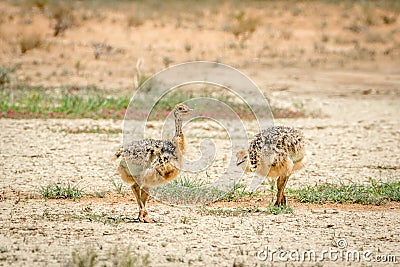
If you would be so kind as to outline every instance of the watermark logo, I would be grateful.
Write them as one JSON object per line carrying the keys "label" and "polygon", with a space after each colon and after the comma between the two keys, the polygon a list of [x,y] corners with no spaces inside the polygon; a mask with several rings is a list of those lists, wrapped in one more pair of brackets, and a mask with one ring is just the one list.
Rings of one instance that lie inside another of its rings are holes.
{"label": "watermark logo", "polygon": [[[152,76],[140,86],[131,100],[127,109],[124,121],[123,134],[123,146],[128,145],[133,142],[146,138],[172,140],[176,127],[180,127],[183,133],[187,132],[197,123],[211,121],[224,131],[229,142],[230,149],[229,153],[217,150],[219,140],[211,138],[212,134],[198,137],[200,150],[196,159],[190,159],[184,155],[182,165],[178,166],[181,171],[180,177],[196,177],[197,173],[207,172],[217,159],[223,157],[227,159],[221,167],[220,171],[209,174],[210,181],[199,183],[190,193],[182,190],[170,190],[171,186],[167,183],[150,190],[149,194],[157,200],[174,204],[202,204],[214,201],[233,189],[235,184],[240,183],[244,175],[243,171],[236,166],[235,153],[242,149],[247,149],[249,141],[249,123],[248,118],[243,118],[241,112],[243,108],[248,110],[247,114],[252,118],[252,129],[258,131],[273,126],[273,116],[269,105],[262,92],[251,79],[233,67],[215,62],[190,62],[168,68]],[[167,104],[170,108],[179,103],[183,103],[194,110],[184,118],[182,126],[177,126],[173,110],[160,110],[159,107]],[[155,116],[162,121],[162,129],[159,136],[149,135],[147,127],[148,123]],[[246,176],[251,179],[248,190],[253,191],[261,184],[264,178],[254,174]],[[201,91],[203,87],[211,88],[211,93],[205,94],[196,94],[196,97],[185,97],[195,90]],[[229,96],[232,101],[213,93],[212,88]],[[132,174],[138,173],[138,168],[127,163]],[[141,186],[141,180],[137,179],[137,183]],[[186,202],[181,203],[184,195]]]}
{"label": "watermark logo", "polygon": [[335,243],[337,248],[342,249],[343,249],[347,248],[348,244],[346,239],[344,238],[342,238],[335,241]]}
{"label": "watermark logo", "polygon": [[371,250],[357,250],[349,249],[347,240],[345,238],[341,238],[332,242],[334,246],[322,250],[304,249],[291,249],[287,250],[281,249],[274,249],[268,245],[265,245],[263,249],[257,251],[257,258],[259,261],[278,262],[320,262],[324,261],[343,262],[387,262],[396,263],[397,259],[396,255],[378,254]]}

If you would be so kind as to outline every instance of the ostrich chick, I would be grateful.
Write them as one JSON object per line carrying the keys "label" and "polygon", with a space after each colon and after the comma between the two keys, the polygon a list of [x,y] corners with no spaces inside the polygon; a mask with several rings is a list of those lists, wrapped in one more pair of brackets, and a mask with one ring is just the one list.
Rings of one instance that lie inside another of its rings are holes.
{"label": "ostrich chick", "polygon": [[237,166],[240,166],[246,172],[255,172],[260,175],[272,178],[278,177],[277,183],[278,191],[275,206],[283,206],[287,205],[286,198],[284,194],[284,190],[291,173],[304,167],[306,162],[305,138],[303,134],[300,130],[291,127],[279,126],[273,126],[255,135],[249,146],[248,150],[241,150],[236,154],[237,160]]}
{"label": "ostrich chick", "polygon": [[115,154],[117,158],[122,157],[118,169],[123,181],[131,185],[132,190],[135,195],[139,208],[139,222],[151,222],[155,221],[147,217],[146,204],[149,196],[148,192],[150,188],[169,182],[176,178],[180,171],[182,161],[182,157],[185,152],[185,139],[182,130],[182,124],[183,116],[189,114],[191,110],[187,105],[181,103],[176,105],[173,111],[175,119],[175,134],[172,140],[163,140],[145,139],[133,142],[120,148]]}

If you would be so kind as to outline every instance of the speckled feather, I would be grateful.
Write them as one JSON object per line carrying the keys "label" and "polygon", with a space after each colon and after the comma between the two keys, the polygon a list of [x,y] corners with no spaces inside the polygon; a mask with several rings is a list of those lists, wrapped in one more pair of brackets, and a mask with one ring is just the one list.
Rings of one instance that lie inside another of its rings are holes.
{"label": "speckled feather", "polygon": [[[165,172],[167,164],[168,164],[177,160],[177,156],[175,153],[175,145],[171,141],[165,140],[143,139],[129,144],[125,146],[120,148],[115,154],[117,158],[124,156],[119,165],[126,169],[128,173],[134,171],[135,173],[130,174],[137,177],[144,168],[154,168],[162,176]],[[131,167],[128,169],[128,162]]]}
{"label": "speckled feather", "polygon": [[120,148],[115,154],[117,158],[123,155],[125,159],[134,164],[137,164],[146,167],[149,163],[152,157],[161,153],[172,157],[176,158],[175,151],[175,145],[171,141],[167,140],[145,139],[133,142],[129,144]]}
{"label": "speckled feather", "polygon": [[291,127],[281,126],[273,126],[255,135],[249,146],[250,171],[255,171],[258,165],[262,159],[271,159],[271,166],[280,165],[288,155],[294,163],[300,161],[305,155],[305,139],[303,133],[299,130]]}
{"label": "speckled feather", "polygon": [[120,166],[123,170],[123,176],[130,177],[135,177],[134,180],[144,186],[150,187],[161,184],[175,178],[179,173],[182,159],[185,149],[184,140],[184,136],[182,132],[182,115],[189,113],[192,110],[184,104],[181,103],[176,105],[174,110],[175,124],[175,134],[172,140],[165,140],[145,139],[133,142],[120,148],[115,154],[116,158],[123,156],[120,162]]}

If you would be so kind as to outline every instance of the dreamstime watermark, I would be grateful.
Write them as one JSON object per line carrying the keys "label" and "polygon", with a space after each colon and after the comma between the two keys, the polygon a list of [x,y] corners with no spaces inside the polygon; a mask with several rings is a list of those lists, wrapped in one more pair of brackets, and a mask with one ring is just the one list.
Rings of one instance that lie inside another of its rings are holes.
{"label": "dreamstime watermark", "polygon": [[[183,132],[191,127],[193,121],[205,121],[210,120],[224,130],[230,142],[229,157],[226,152],[217,151],[217,140],[208,137],[200,138],[200,157],[194,160],[190,160],[184,156],[182,165],[178,168],[183,172],[194,174],[206,171],[215,161],[217,153],[224,153],[224,157],[229,159],[218,173],[213,174],[213,181],[203,186],[206,196],[208,188],[217,189],[224,193],[233,189],[235,184],[239,183],[243,176],[243,170],[238,171],[235,160],[236,151],[247,148],[249,141],[248,130],[248,122],[243,121],[236,103],[240,103],[241,107],[245,106],[250,110],[258,129],[251,129],[257,131],[273,126],[273,116],[269,105],[262,92],[251,79],[238,70],[230,66],[214,62],[197,61],[180,64],[163,70],[149,78],[138,88],[130,102],[124,119],[123,136],[123,145],[129,145],[129,143],[153,136],[148,136],[146,127],[152,113],[156,111],[159,103],[168,99],[170,107],[182,102],[194,110],[185,119],[183,126]],[[201,86],[215,88],[235,98],[233,102],[214,94],[209,94],[205,96],[195,97],[185,100],[172,98],[173,93],[189,94]],[[175,125],[174,114],[170,109],[165,115],[161,132],[162,139],[171,140]],[[253,191],[261,184],[264,178],[253,175],[248,190]],[[131,173],[137,173],[136,167],[128,164]],[[193,198],[194,205],[202,201],[197,198]],[[203,201],[216,201],[212,197]],[[151,195],[156,199],[161,200],[159,196]],[[137,179],[137,183],[141,186],[141,180]],[[200,112],[204,108],[208,112]]]}
{"label": "dreamstime watermark", "polygon": [[378,254],[371,250],[357,250],[349,249],[347,241],[344,237],[335,241],[333,246],[326,249],[319,250],[307,249],[295,249],[291,250],[277,249],[272,249],[266,244],[262,250],[258,250],[257,255],[257,259],[261,261],[278,262],[315,262],[328,261],[339,262],[337,261],[346,262],[379,262],[396,263],[398,259],[397,259],[396,255]]}

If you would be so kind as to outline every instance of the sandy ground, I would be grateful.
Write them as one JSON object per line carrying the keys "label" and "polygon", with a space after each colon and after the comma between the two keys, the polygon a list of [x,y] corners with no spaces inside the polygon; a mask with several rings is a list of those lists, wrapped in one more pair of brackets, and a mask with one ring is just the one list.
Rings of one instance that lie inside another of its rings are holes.
{"label": "sandy ground", "polygon": [[[100,261],[109,262],[114,248],[121,250],[131,245],[131,249],[141,254],[150,254],[151,266],[199,265],[207,264],[230,267],[235,261],[246,265],[263,264],[256,257],[257,251],[267,245],[271,249],[293,250],[312,249],[317,251],[332,248],[332,241],[346,238],[349,249],[362,251],[371,250],[376,255],[398,255],[400,206],[396,203],[379,207],[344,205],[301,205],[290,199],[295,214],[287,215],[266,215],[251,213],[240,216],[203,215],[202,208],[179,208],[151,201],[149,210],[159,224],[140,224],[133,222],[109,223],[90,221],[85,214],[101,214],[102,218],[123,216],[136,217],[137,207],[127,186],[123,188],[124,197],[118,194],[111,180],[119,181],[115,163],[109,160],[113,150],[122,140],[120,134],[68,134],[59,130],[90,125],[113,128],[119,128],[122,122],[81,120],[2,120],[1,122],[2,157],[1,204],[1,244],[7,251],[2,253],[2,264],[29,265],[62,265],[70,259],[73,249],[84,253],[88,245],[98,252]],[[295,125],[303,129],[308,138],[311,153],[310,162],[306,169],[292,176],[288,186],[292,187],[323,182],[367,182],[369,178],[388,180],[399,180],[399,121],[395,114],[398,106],[390,99],[354,101],[347,98],[337,98],[333,106],[351,105],[354,113],[342,118],[283,120],[278,122],[287,125]],[[78,184],[86,193],[107,192],[105,198],[89,197],[75,201],[45,201],[38,196],[38,187],[54,182]],[[233,203],[218,203],[216,207],[267,207],[270,197]],[[379,110],[381,105],[385,105],[385,113],[365,121],[357,117],[357,113],[366,104],[370,110]],[[231,153],[229,145],[217,149],[217,161],[210,171],[213,177],[224,167],[223,159],[219,160],[218,154]],[[202,139],[191,137],[188,141],[189,145]],[[335,265],[335,262],[324,261],[324,266]],[[197,130],[208,125],[196,125]],[[203,129],[205,137],[209,133]]]}
{"label": "sandy ground", "polygon": [[[126,27],[127,14],[120,10],[113,11],[95,10],[104,17],[82,20],[60,37],[52,37],[49,19],[36,10],[24,13],[24,9],[1,1],[2,13],[8,14],[1,23],[2,40],[1,65],[19,64],[18,80],[43,85],[73,84],[78,85],[95,84],[109,88],[127,88],[132,85],[133,67],[139,57],[144,57],[144,74],[149,75],[163,68],[167,57],[177,63],[196,59],[217,60],[237,67],[254,79],[270,100],[283,104],[301,103],[306,110],[319,111],[323,116],[297,119],[280,119],[274,123],[299,127],[305,132],[311,154],[308,166],[291,177],[287,186],[293,188],[325,182],[364,183],[371,179],[390,181],[400,179],[400,80],[398,34],[386,35],[398,31],[399,21],[386,25],[379,18],[398,14],[390,10],[374,9],[374,23],[367,29],[386,37],[385,41],[367,42],[365,33],[348,32],[346,27],[365,20],[366,13],[360,5],[349,7],[319,4],[312,6],[297,3],[286,10],[285,5],[279,2],[272,8],[259,9],[251,4],[245,12],[262,17],[262,24],[241,49],[238,40],[222,25],[231,19],[230,13],[221,11],[229,7],[201,12],[198,22],[190,16],[177,18],[151,16],[139,27]],[[137,207],[129,188],[124,185],[120,194],[112,183],[121,183],[115,163],[109,159],[122,140],[122,134],[69,133],[74,130],[99,126],[104,129],[121,129],[122,121],[100,120],[22,120],[0,119],[0,169],[0,266],[70,266],[75,250],[80,256],[91,250],[98,255],[99,266],[112,264],[125,258],[124,253],[128,249],[140,259],[148,255],[150,266],[344,266],[390,266],[396,263],[377,263],[379,256],[396,255],[397,265],[400,261],[400,203],[389,203],[383,206],[299,204],[295,199],[288,199],[294,214],[268,215],[255,212],[234,216],[210,215],[205,211],[212,209],[266,208],[271,197],[250,198],[234,202],[218,202],[205,207],[188,208],[171,206],[151,200],[148,210],[158,223],[142,224],[135,222]],[[233,151],[224,131],[211,122],[195,122],[185,128],[190,154],[199,155],[198,143],[206,138],[214,139],[217,149],[216,160],[208,172],[214,178],[223,171]],[[273,262],[258,259],[266,245],[269,250],[287,251],[283,258],[288,259],[289,251],[314,250],[318,259],[323,251],[355,251],[363,255],[371,251],[371,257],[358,261],[335,260],[335,255],[320,262],[290,260],[283,262],[275,255]],[[38,193],[39,188],[51,183],[78,185],[87,195],[78,200],[43,200]],[[7,21],[22,31],[43,26],[46,45],[23,54],[17,49],[19,36],[5,26]],[[95,40],[111,44],[112,49],[95,61],[91,43]],[[163,122],[152,122],[148,135],[158,135]],[[341,250],[333,244],[344,238],[349,245]],[[260,43],[259,39],[276,41],[279,49],[267,41]],[[250,122],[250,133],[256,131],[256,125]],[[351,45],[352,38],[358,40],[359,47]],[[176,33],[176,39],[166,37],[172,32]],[[324,46],[317,54],[315,44]],[[84,67],[77,70],[78,58]],[[328,36],[328,41],[320,41],[324,34]],[[304,42],[296,42],[299,37],[305,37]],[[32,23],[22,23],[29,17]],[[207,40],[216,40],[208,45]],[[191,45],[190,51],[184,52]]]}

